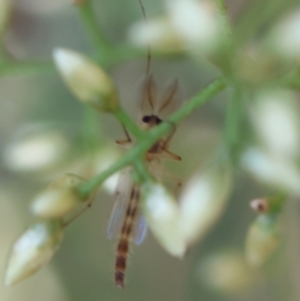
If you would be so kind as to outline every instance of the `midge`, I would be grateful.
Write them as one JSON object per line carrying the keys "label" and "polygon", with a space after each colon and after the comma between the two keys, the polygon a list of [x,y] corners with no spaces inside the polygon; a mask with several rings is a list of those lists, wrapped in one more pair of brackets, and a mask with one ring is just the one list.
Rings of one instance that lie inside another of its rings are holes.
{"label": "midge", "polygon": [[[119,235],[115,265],[115,283],[117,287],[123,288],[130,242],[133,241],[137,244],[141,244],[146,236],[147,228],[146,222],[140,211],[140,191],[139,186],[131,182],[131,169],[127,168],[120,176],[118,185],[116,191],[115,202],[107,228],[107,237],[112,238]],[[159,116],[178,96],[178,83],[176,79],[167,87],[160,97],[158,97],[156,84],[152,76],[149,71],[151,58],[150,51],[150,47],[148,47],[146,78],[142,86],[141,99],[141,113],[137,122],[140,128],[147,131],[164,122]],[[180,185],[180,180],[172,176],[163,169],[162,162],[165,159],[180,161],[181,157],[173,153],[169,149],[170,142],[175,132],[175,127],[167,137],[159,139],[145,154],[145,159],[149,172],[155,179],[160,180],[164,174],[170,177]],[[133,142],[127,130],[123,127],[127,139],[115,141],[119,144],[129,148]],[[139,1],[143,14],[146,21],[146,16],[144,7],[140,0]],[[144,113],[148,110],[148,114]]]}

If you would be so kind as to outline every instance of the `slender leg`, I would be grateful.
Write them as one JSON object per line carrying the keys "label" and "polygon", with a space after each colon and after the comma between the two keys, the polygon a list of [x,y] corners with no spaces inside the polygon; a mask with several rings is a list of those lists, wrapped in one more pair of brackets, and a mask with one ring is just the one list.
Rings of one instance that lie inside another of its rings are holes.
{"label": "slender leg", "polygon": [[71,218],[63,223],[63,226],[66,227],[74,221],[90,208],[91,208],[94,201],[95,201],[96,195],[98,191],[97,189],[91,196],[87,203],[85,203],[83,207],[76,212]]}
{"label": "slender leg", "polygon": [[132,140],[127,130],[123,124],[122,127],[124,131],[126,138],[127,139],[117,140],[116,139],[116,143],[120,145],[124,145],[128,144],[132,142]]}
{"label": "slender leg", "polygon": [[159,174],[162,175],[163,175],[174,181],[176,183],[175,190],[175,194],[177,194],[182,184],[181,179],[180,179],[177,177],[166,171],[161,165],[157,164],[156,166],[155,164],[155,169],[157,173],[157,178],[160,178]]}
{"label": "slender leg", "polygon": [[181,179],[177,177],[176,177],[168,172],[164,170],[162,170],[162,173],[169,178],[174,181],[175,181],[176,185],[174,189],[175,196],[177,194],[178,194],[180,187],[181,189],[182,184]]}
{"label": "slender leg", "polygon": [[181,157],[176,154],[173,153],[167,149],[162,147],[162,150],[168,159],[172,159],[176,161],[181,161],[182,159]]}

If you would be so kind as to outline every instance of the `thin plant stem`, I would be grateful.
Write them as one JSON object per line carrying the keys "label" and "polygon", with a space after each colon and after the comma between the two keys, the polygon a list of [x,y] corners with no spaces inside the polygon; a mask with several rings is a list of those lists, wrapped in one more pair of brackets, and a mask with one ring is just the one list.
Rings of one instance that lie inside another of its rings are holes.
{"label": "thin plant stem", "polygon": [[226,147],[226,150],[230,158],[231,163],[235,163],[238,157],[239,147],[241,136],[241,123],[242,109],[243,111],[242,104],[242,99],[243,95],[241,86],[237,84],[233,88],[232,97],[228,100],[226,116],[225,124],[224,137],[224,143]]}
{"label": "thin plant stem", "polygon": [[102,32],[99,28],[97,21],[96,16],[94,11],[90,0],[87,0],[78,6],[81,18],[84,24],[92,42],[94,47],[97,51],[97,58],[101,61],[105,61],[104,59],[110,51],[111,47],[110,43],[108,41]]}
{"label": "thin plant stem", "polygon": [[[170,117],[167,121],[162,123],[148,132],[139,130],[140,131],[135,133],[138,138],[137,144],[112,166],[98,176],[92,178],[78,187],[78,191],[83,198],[88,197],[92,191],[100,185],[110,176],[114,173],[130,164],[136,165],[134,166],[138,168],[139,175],[145,180],[151,177],[145,174],[148,174],[140,163],[136,163],[139,161],[143,163],[143,156],[147,151],[156,141],[170,132],[174,126],[178,124],[192,113],[196,109],[208,101],[215,95],[226,87],[225,81],[221,78],[215,80],[195,96],[188,101],[178,110],[173,114]],[[119,117],[118,119],[122,121],[126,128],[131,127],[131,132],[133,135],[137,128],[129,117],[125,113],[121,111],[117,114]]]}
{"label": "thin plant stem", "polygon": [[55,67],[53,62],[49,61],[43,62],[20,62],[10,61],[6,61],[1,64],[0,62],[0,77],[6,76],[21,75],[27,75],[45,73],[49,72],[53,72],[55,71]]}
{"label": "thin plant stem", "polygon": [[230,22],[228,16],[226,5],[225,6],[224,0],[215,0],[215,2],[219,10],[219,12],[221,17],[223,33],[222,32],[223,46],[224,59],[223,66],[223,71],[228,74],[231,74],[232,70],[232,63],[234,55],[234,42],[232,30]]}

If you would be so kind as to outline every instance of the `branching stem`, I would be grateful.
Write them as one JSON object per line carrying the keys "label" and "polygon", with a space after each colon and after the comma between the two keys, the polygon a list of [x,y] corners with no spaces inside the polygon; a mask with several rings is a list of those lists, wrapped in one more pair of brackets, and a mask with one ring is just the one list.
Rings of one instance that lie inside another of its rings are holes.
{"label": "branching stem", "polygon": [[214,81],[187,102],[168,119],[171,122],[164,122],[150,131],[149,132],[141,131],[123,111],[119,111],[117,114],[118,119],[122,122],[137,139],[137,144],[130,150],[118,161],[104,172],[97,176],[80,185],[78,189],[80,194],[83,198],[87,197],[110,176],[114,173],[130,164],[135,166],[142,180],[150,179],[150,177],[143,167],[143,156],[148,150],[157,140],[166,135],[172,130],[172,125],[177,125],[188,116],[197,108],[205,103],[215,95],[226,87],[225,81],[221,78]]}

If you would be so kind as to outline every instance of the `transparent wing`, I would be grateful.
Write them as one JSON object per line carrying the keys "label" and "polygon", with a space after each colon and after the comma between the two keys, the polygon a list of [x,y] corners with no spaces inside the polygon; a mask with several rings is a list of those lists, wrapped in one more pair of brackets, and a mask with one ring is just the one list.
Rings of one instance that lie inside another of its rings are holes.
{"label": "transparent wing", "polygon": [[119,235],[122,225],[123,220],[125,215],[131,187],[131,183],[130,168],[126,168],[121,174],[119,178],[118,183],[116,190],[114,203],[106,230],[106,236],[110,239]]}
{"label": "transparent wing", "polygon": [[173,80],[173,81],[166,84],[159,98],[159,104],[157,108],[159,110],[155,113],[160,116],[163,120],[173,112],[180,106],[180,97],[178,81],[177,79]]}
{"label": "transparent wing", "polygon": [[147,232],[147,223],[144,216],[140,213],[135,223],[132,239],[137,245],[141,245],[144,240],[146,236]]}

